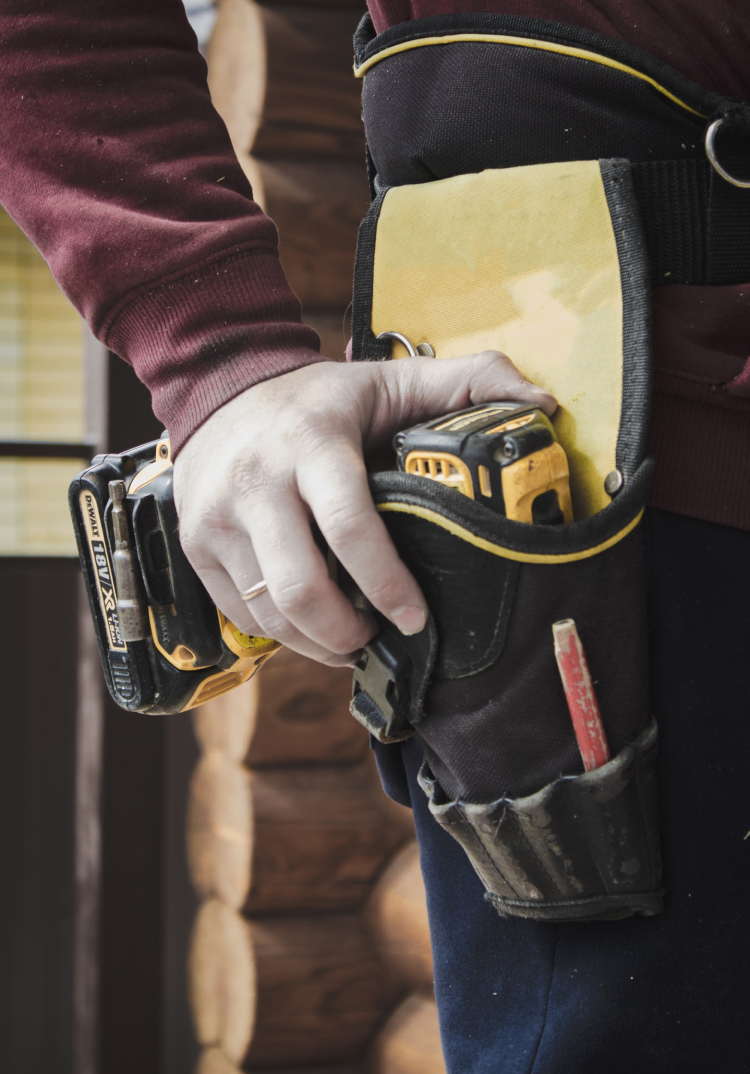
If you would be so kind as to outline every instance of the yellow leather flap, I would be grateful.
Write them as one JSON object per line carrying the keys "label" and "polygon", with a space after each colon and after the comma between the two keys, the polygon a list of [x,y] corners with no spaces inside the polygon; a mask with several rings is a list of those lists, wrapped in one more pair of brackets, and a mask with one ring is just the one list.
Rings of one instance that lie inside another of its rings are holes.
{"label": "yellow leather flap", "polygon": [[[598,161],[583,161],[494,170],[390,190],[384,198],[377,225],[373,272],[372,331],[399,331],[416,344],[427,340],[441,360],[491,348],[505,351],[527,377],[556,395],[561,406],[553,421],[570,462],[573,505],[576,519],[589,517],[610,503],[603,480],[613,468],[621,413],[623,365],[622,327],[623,313],[618,252]],[[404,348],[395,343],[393,357],[404,357]]]}

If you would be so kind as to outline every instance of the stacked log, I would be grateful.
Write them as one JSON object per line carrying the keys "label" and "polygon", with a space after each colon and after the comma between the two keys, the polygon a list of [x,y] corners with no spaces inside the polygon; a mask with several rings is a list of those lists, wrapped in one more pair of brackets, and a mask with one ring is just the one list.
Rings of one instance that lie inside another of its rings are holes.
{"label": "stacked log", "polygon": [[248,889],[252,848],[252,825],[250,777],[243,763],[251,738],[257,710],[255,692],[252,683],[194,711],[193,724],[202,753],[191,782],[187,819],[187,854],[192,882],[202,902],[194,924],[188,963],[189,996],[196,1036],[206,1050],[197,1070],[221,1070],[220,1061],[232,1072],[246,1053],[252,1034],[256,1002],[256,969],[250,928],[239,913]]}
{"label": "stacked log", "polygon": [[378,1036],[374,1046],[371,1065],[372,1074],[444,1074],[445,1069],[440,1042],[437,1011],[433,994],[433,962],[424,889],[416,841],[411,840],[394,857],[371,895],[365,915],[381,956],[409,989],[409,994],[397,1007]]}
{"label": "stacked log", "polygon": [[304,319],[320,332],[323,353],[342,359],[345,345],[344,315],[351,300],[352,272],[358,225],[370,204],[365,168],[359,84],[352,74],[352,36],[365,7],[358,2],[325,7],[257,4],[252,0],[222,0],[208,52],[209,80],[213,102],[227,124],[233,146],[251,182],[255,197],[279,227],[281,260],[290,282],[302,302]]}
{"label": "stacked log", "polygon": [[364,732],[348,713],[349,671],[327,668],[283,650],[249,684],[196,710],[193,722],[202,753],[194,774],[189,799],[187,841],[191,877],[201,899],[189,957],[189,991],[197,1038],[204,1049],[196,1074],[287,1069],[311,1074],[331,1067],[339,1074],[369,1058],[375,1074],[439,1074],[442,1064],[432,988],[432,963],[423,886],[410,812],[389,801],[380,789]]}
{"label": "stacked log", "polygon": [[[380,788],[365,732],[348,714],[352,672],[327,668],[283,650],[249,684],[195,711],[194,722],[202,753],[192,783],[188,816],[188,850],[192,879],[201,901],[194,928],[188,967],[190,1000],[201,1054],[195,1074],[418,1074],[442,1071],[424,896],[410,812],[388,801]],[[357,227],[369,204],[358,84],[352,75],[352,35],[363,9],[344,0],[328,5],[260,5],[251,0],[222,0],[208,56],[211,93],[258,200],[279,226],[281,262],[303,305],[303,318],[320,332],[324,354],[342,359],[346,338],[341,325],[349,302]]]}

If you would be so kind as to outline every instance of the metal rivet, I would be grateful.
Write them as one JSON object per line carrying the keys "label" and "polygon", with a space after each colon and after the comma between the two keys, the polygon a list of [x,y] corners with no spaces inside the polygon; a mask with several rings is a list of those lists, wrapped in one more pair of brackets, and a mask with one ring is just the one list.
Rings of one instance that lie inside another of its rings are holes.
{"label": "metal rivet", "polygon": [[622,488],[624,481],[623,475],[619,470],[615,469],[606,476],[604,483],[604,487],[605,491],[608,495],[613,496]]}
{"label": "metal rivet", "polygon": [[434,348],[427,342],[423,342],[418,344],[416,349],[418,354],[425,357],[434,358],[436,357]]}
{"label": "metal rivet", "polygon": [[163,443],[159,448],[159,453],[162,458],[167,458],[169,454],[169,449],[168,445]]}

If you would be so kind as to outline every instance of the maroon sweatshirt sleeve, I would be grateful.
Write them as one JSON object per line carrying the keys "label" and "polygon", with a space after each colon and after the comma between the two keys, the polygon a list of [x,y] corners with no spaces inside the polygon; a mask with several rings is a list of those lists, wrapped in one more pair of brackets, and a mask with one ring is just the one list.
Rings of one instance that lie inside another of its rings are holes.
{"label": "maroon sweatshirt sleeve", "polygon": [[154,411],[168,428],[177,449],[212,412],[247,387],[291,369],[322,360],[316,333],[300,323],[300,306],[280,267],[276,228],[253,201],[251,188],[234,154],[226,128],[211,104],[203,61],[180,0],[5,0],[0,11],[0,202],[43,254],[61,287],[101,341],[128,360],[152,393]]}

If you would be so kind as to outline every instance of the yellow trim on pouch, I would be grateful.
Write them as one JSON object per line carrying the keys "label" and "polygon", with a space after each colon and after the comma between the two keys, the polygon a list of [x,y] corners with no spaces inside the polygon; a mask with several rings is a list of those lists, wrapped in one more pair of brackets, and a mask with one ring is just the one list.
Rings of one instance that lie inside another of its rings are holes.
{"label": "yellow trim on pouch", "polygon": [[[623,363],[623,310],[618,252],[598,161],[578,161],[499,169],[391,189],[385,196],[379,216],[374,253],[371,327],[374,333],[398,331],[410,339],[429,339],[439,360],[490,349],[506,352],[527,378],[549,390],[561,404],[552,422],[569,459],[574,517],[580,521],[611,503],[604,489],[605,478],[616,466],[616,446],[621,414]],[[405,357],[404,347],[395,342],[392,357]]]}
{"label": "yellow trim on pouch", "polygon": [[495,43],[535,49],[560,54],[601,64],[644,81],[670,100],[694,115],[706,118],[703,114],[692,108],[651,77],[621,62],[601,54],[580,48],[549,41],[516,37],[511,35],[462,33],[453,35],[427,37],[404,42],[384,49],[373,56],[358,67],[354,67],[355,77],[361,77],[377,63],[392,56],[412,49],[429,46],[466,42]]}
{"label": "yellow trim on pouch", "polygon": [[379,513],[401,513],[408,514],[421,518],[434,524],[467,542],[491,554],[522,563],[545,564],[563,564],[587,559],[605,551],[626,537],[640,521],[643,514],[643,510],[620,531],[610,538],[598,545],[575,553],[555,554],[541,554],[517,552],[477,536],[464,527],[446,518],[436,511],[408,504],[393,502],[376,505]]}

